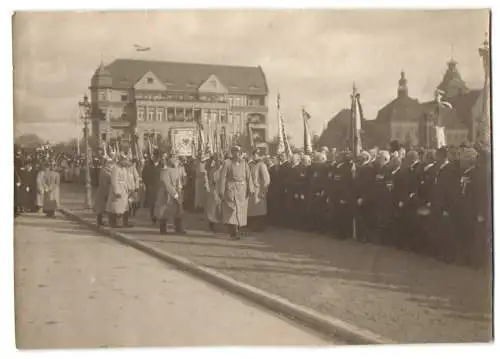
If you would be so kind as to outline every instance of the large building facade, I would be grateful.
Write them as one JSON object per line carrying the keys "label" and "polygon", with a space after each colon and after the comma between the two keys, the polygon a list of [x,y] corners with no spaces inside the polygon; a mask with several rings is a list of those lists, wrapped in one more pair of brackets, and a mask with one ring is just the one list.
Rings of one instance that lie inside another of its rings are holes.
{"label": "large building facade", "polygon": [[205,143],[224,147],[245,138],[254,146],[264,146],[268,139],[268,86],[262,67],[245,67],[122,59],[118,59],[107,65],[101,64],[92,77],[90,86],[92,109],[92,133],[96,141],[101,144],[118,138],[131,140],[136,137],[143,147],[146,140],[152,136],[157,143],[171,142],[176,133],[183,133],[194,140],[198,140],[198,123],[202,123]]}
{"label": "large building facade", "polygon": [[[408,147],[433,147],[437,144],[433,127],[438,118],[445,129],[446,143],[450,145],[459,145],[466,142],[476,142],[479,135],[478,124],[482,123],[485,116],[484,95],[484,89],[469,89],[459,74],[456,61],[452,59],[448,63],[447,69],[437,88],[444,92],[444,100],[452,104],[452,109],[441,108],[438,113],[436,101],[421,102],[409,95],[408,81],[404,72],[402,72],[398,84],[396,97],[379,110],[375,120],[362,120],[362,141],[365,148],[379,147],[386,148],[390,142],[395,140]],[[346,149],[350,147],[349,136],[351,121],[351,113],[349,109],[344,109],[334,116],[321,136],[318,145]]]}

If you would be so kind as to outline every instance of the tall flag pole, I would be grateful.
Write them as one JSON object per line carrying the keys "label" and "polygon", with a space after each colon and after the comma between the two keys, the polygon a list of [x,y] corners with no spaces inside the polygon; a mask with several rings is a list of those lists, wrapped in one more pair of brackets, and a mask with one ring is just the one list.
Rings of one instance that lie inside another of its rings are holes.
{"label": "tall flag pole", "polygon": [[280,94],[278,91],[277,98],[277,107],[278,127],[278,142],[277,153],[279,154],[285,152],[285,148],[284,137],[285,135],[283,131],[284,127],[283,125],[283,121],[280,109]]}
{"label": "tall flag pole", "polygon": [[351,127],[352,129],[352,147],[354,157],[357,158],[362,150],[361,131],[361,125],[362,111],[359,100],[360,99],[360,95],[357,90],[355,84],[353,84],[353,92],[351,96],[352,103],[351,107],[352,123]]}
{"label": "tall flag pole", "polygon": [[308,122],[311,117],[311,116],[303,107],[302,110],[302,116],[304,127],[304,151],[307,155],[308,154],[312,153],[312,145],[311,136],[309,130],[309,126]]}
{"label": "tall flag pole", "polygon": [[436,112],[436,119],[435,126],[436,140],[437,148],[440,148],[446,146],[446,142],[445,131],[444,127],[442,124],[441,114],[442,115],[441,109],[444,107],[452,109],[452,105],[449,103],[441,100],[444,94],[442,90],[437,89],[435,92]]}

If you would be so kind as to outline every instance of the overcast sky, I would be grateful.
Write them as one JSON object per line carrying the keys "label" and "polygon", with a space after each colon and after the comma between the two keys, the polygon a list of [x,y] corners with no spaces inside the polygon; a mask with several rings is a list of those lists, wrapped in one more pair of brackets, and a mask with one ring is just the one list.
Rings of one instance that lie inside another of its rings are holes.
{"label": "overcast sky", "polygon": [[[14,68],[15,134],[34,132],[48,140],[66,140],[77,134],[78,103],[89,86],[90,78],[102,59],[106,64],[117,58],[136,58],[188,62],[262,66],[267,78],[270,91],[269,127],[271,135],[276,133],[276,94],[279,88],[284,113],[293,142],[300,143],[302,138],[301,107],[305,106],[312,116],[312,131],[320,133],[326,121],[349,104],[353,81],[357,84],[366,118],[374,118],[380,108],[395,97],[401,70],[406,72],[410,95],[424,101],[432,98],[434,90],[441,80],[452,53],[462,77],[471,88],[481,87],[483,80],[482,63],[477,51],[488,28],[488,12],[483,10],[463,11],[411,11],[354,10],[252,11],[224,12],[209,11],[133,12],[82,12],[18,13],[14,19]],[[135,43],[152,47],[150,53],[136,53],[132,47]]]}

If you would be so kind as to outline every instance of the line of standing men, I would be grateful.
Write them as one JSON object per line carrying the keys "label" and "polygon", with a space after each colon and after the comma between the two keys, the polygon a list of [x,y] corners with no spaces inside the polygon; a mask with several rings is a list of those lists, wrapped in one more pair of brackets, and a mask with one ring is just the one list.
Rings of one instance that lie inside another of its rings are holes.
{"label": "line of standing men", "polygon": [[274,224],[296,229],[329,233],[340,239],[356,237],[360,240],[392,245],[434,255],[446,260],[481,265],[491,253],[491,190],[489,158],[486,152],[477,152],[474,148],[463,147],[437,150],[409,151],[406,155],[397,149],[392,151],[376,151],[364,152],[356,159],[346,152],[337,154],[333,162],[327,163],[325,153],[318,153],[313,164],[309,156],[294,155],[289,162],[285,155],[270,166],[271,186],[269,190],[270,218]]}

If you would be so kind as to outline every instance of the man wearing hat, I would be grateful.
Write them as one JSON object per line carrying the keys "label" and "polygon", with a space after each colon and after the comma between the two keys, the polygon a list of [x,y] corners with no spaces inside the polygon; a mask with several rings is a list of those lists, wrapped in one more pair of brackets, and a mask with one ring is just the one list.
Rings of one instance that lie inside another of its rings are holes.
{"label": "man wearing hat", "polygon": [[249,165],[255,192],[249,200],[248,209],[248,219],[252,224],[254,229],[259,230],[264,229],[268,206],[267,201],[267,194],[270,183],[270,174],[261,154],[258,150],[254,150],[252,154],[253,159],[253,163]]}
{"label": "man wearing hat", "polygon": [[239,229],[247,225],[248,198],[254,195],[254,187],[249,166],[242,158],[241,146],[233,146],[231,149],[231,159],[226,161],[222,167],[220,181],[220,196],[222,200],[222,220],[229,228],[230,235],[231,239],[240,239]]}
{"label": "man wearing hat", "polygon": [[145,201],[144,206],[149,209],[150,217],[151,221],[156,225],[156,219],[154,215],[154,211],[160,178],[160,173],[162,169],[162,163],[159,149],[154,149],[153,153],[150,159],[146,163],[142,172],[142,179],[145,186]]}
{"label": "man wearing hat", "polygon": [[176,233],[181,234],[185,234],[182,221],[183,211],[183,195],[184,177],[182,169],[179,165],[179,160],[176,152],[172,152],[168,159],[166,167],[161,171],[157,197],[155,204],[155,208],[154,212],[155,216],[160,222],[160,234],[167,234],[167,225],[169,219],[174,219],[174,224]]}
{"label": "man wearing hat", "polygon": [[100,171],[99,178],[99,182],[95,198],[94,206],[94,210],[97,216],[97,225],[102,227],[103,223],[103,216],[106,211],[106,207],[111,186],[111,176],[115,163],[114,159],[107,156],[103,158],[104,165]]}

